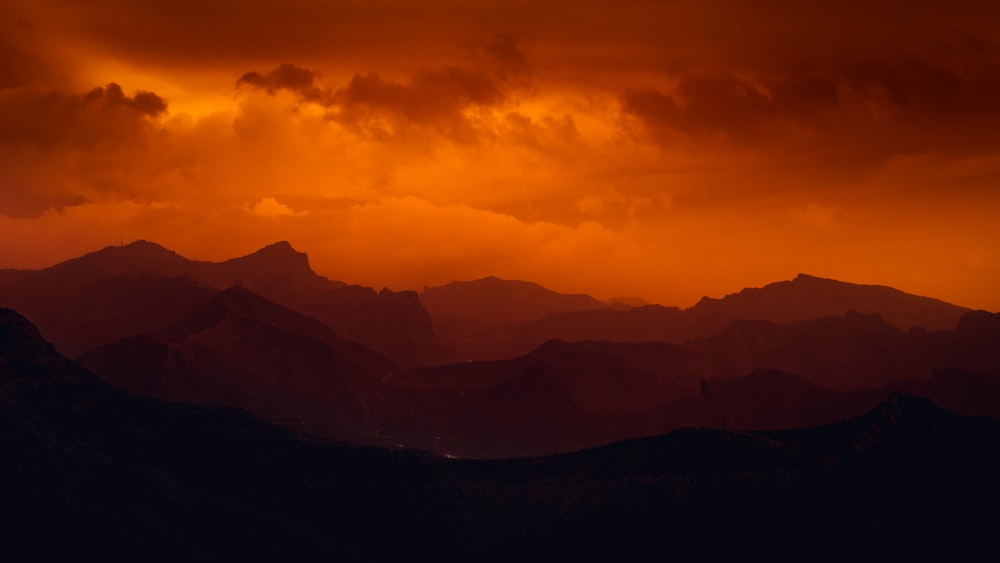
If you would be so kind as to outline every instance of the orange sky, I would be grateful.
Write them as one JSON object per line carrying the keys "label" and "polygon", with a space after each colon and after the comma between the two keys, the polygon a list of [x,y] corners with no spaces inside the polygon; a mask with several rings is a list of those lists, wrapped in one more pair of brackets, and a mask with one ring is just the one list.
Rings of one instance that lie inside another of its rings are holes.
{"label": "orange sky", "polygon": [[556,290],[604,296],[637,296],[676,306],[804,273],[856,282],[883,284],[973,307],[1000,311],[1000,16],[996,2],[934,2],[648,1],[592,2],[315,0],[150,3],[121,0],[0,0],[0,267],[40,267],[115,243],[122,237],[156,241],[191,258],[222,260],[284,238],[309,255],[317,272],[343,281],[404,290],[490,275],[533,280]]}

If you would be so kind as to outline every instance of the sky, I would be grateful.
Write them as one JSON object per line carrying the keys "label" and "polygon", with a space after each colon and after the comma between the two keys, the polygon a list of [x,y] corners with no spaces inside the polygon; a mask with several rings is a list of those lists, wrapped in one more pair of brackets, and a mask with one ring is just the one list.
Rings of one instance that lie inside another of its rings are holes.
{"label": "sky", "polygon": [[494,275],[602,297],[636,297],[678,307],[804,273],[854,282],[886,285],[976,308],[1000,311],[1000,9],[996,1],[620,1],[280,0],[137,2],[129,0],[0,0],[0,267],[40,268],[125,240],[149,239],[192,259],[223,260],[283,239],[308,255],[315,271],[333,279],[400,290]]}

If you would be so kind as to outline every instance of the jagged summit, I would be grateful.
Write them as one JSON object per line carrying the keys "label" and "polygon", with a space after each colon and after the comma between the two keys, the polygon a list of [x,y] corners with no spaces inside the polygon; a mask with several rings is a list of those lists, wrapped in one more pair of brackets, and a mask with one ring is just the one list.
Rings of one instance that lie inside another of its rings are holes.
{"label": "jagged summit", "polygon": [[302,259],[309,260],[305,252],[300,252],[293,247],[291,243],[286,240],[280,240],[263,247],[255,252],[250,253],[248,256],[275,256],[294,257],[298,259]]}
{"label": "jagged summit", "polygon": [[294,249],[288,241],[280,241],[264,247],[250,254],[228,260],[219,264],[220,270],[245,275],[249,274],[255,277],[293,276],[307,278],[321,278],[311,268],[307,254]]}

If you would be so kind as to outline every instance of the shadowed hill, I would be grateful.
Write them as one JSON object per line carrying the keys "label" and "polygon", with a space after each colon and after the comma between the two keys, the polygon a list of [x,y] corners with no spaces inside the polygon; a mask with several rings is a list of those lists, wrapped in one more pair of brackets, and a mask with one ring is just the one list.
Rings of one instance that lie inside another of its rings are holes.
{"label": "shadowed hill", "polygon": [[360,345],[340,338],[323,323],[271,302],[239,286],[224,290],[187,318],[151,336],[135,336],[92,351],[81,357],[80,362],[114,385],[128,391],[160,399],[242,407],[275,421],[299,425],[324,435],[360,442],[372,442],[374,425],[369,411],[378,381],[393,368],[390,361]]}
{"label": "shadowed hill", "polygon": [[785,324],[762,321],[735,321],[716,336],[677,343],[656,342],[636,343],[549,341],[527,355],[511,360],[472,362],[398,372],[383,382],[385,432],[399,441],[439,452],[488,457],[548,453],[595,445],[621,438],[660,433],[684,426],[767,429],[797,427],[831,422],[859,414],[898,389],[939,398],[966,414],[993,414],[990,403],[1000,404],[996,381],[1000,379],[1000,334],[993,314],[969,312],[955,331],[900,330],[877,316],[851,312],[842,316]]}
{"label": "shadowed hill", "polygon": [[540,560],[618,557],[643,559],[670,553],[713,559],[746,556],[800,561],[804,553],[817,560],[901,559],[974,559],[992,550],[1000,522],[995,508],[1000,501],[1000,421],[956,416],[914,396],[897,395],[860,417],[826,426],[783,432],[742,432],[690,429],[557,456],[490,461],[446,460],[404,450],[391,451],[321,442],[274,427],[238,411],[168,403],[129,396],[100,383],[39,338],[33,326],[11,310],[0,310],[0,520],[5,523],[5,550],[43,560],[66,557],[120,561],[396,560],[415,557],[437,560]]}
{"label": "shadowed hill", "polygon": [[618,344],[605,342],[564,343],[553,340],[521,358],[491,362],[472,362],[394,373],[382,386],[381,419],[387,433],[397,441],[416,447],[459,455],[490,457],[539,454],[577,449],[636,435],[637,422],[645,412],[672,400],[698,393],[699,383],[691,353],[681,347],[665,343]]}

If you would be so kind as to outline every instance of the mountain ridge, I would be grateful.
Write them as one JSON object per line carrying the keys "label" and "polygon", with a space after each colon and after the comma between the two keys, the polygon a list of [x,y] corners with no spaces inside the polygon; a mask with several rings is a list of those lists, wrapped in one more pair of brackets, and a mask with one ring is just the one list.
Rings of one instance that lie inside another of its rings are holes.
{"label": "mountain ridge", "polygon": [[734,431],[690,428],[552,456],[495,460],[453,460],[404,449],[367,448],[314,439],[276,427],[239,411],[142,399],[77,377],[87,372],[40,340],[24,317],[3,308],[0,317],[0,483],[0,516],[9,535],[6,549],[48,559],[97,557],[113,561],[143,561],[398,560],[416,555],[439,561],[496,560],[584,559],[595,555],[640,560],[672,552],[718,559],[761,555],[776,560],[800,561],[804,552],[822,560],[885,558],[975,559],[994,548],[998,519],[1000,421],[956,415],[909,395],[892,395],[860,416],[822,426],[788,431]]}
{"label": "mountain ridge", "polygon": [[430,317],[413,292],[382,291],[333,281],[312,271],[306,254],[297,251],[286,241],[279,241],[250,254],[221,262],[192,261],[153,242],[137,241],[124,246],[112,246],[39,270],[23,271],[0,278],[0,305],[11,306],[28,313],[44,332],[55,340],[60,349],[74,356],[125,337],[160,329],[205,304],[213,294],[237,284],[280,304],[328,324],[347,339],[354,340],[404,364],[431,361],[441,354],[434,340]]}

